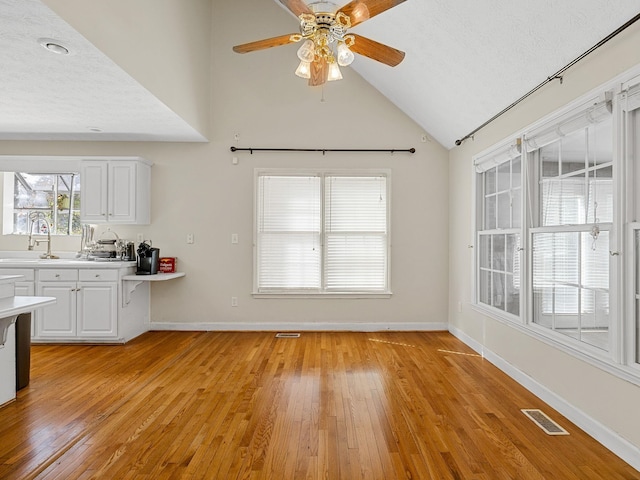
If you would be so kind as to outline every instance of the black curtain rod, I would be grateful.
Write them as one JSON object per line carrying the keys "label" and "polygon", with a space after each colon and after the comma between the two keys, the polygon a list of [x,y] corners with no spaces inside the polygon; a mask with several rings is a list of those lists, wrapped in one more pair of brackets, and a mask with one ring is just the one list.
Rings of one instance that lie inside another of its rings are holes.
{"label": "black curtain rod", "polygon": [[484,123],[463,137],[455,141],[455,145],[460,146],[466,140],[472,137],[476,133],[483,128],[520,103],[528,97],[547,84],[557,79],[562,83],[563,78],[562,74],[591,53],[606,43],[640,19],[640,13],[620,27],[579,56],[556,72],[510,105],[492,117]]}
{"label": "black curtain rod", "polygon": [[416,150],[415,148],[403,149],[311,149],[289,148],[239,148],[234,146],[230,147],[230,152],[243,151],[248,151],[252,154],[259,151],[282,152],[322,152],[323,155],[328,152],[384,152],[389,153],[404,152],[413,154]]}

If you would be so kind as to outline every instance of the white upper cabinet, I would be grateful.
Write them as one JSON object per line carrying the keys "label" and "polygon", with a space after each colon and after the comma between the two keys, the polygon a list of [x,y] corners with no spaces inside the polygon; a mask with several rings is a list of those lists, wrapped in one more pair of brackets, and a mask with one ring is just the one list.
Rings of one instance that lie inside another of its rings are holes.
{"label": "white upper cabinet", "polygon": [[115,159],[113,160],[84,160],[81,164],[81,221],[86,223],[99,224],[109,223],[116,224],[150,224],[150,189],[151,163],[142,159]]}

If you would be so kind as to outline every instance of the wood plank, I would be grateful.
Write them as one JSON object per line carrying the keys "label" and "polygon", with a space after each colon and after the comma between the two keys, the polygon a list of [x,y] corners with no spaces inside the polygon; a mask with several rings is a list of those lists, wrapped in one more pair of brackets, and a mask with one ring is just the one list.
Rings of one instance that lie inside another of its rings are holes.
{"label": "wood plank", "polygon": [[[277,339],[269,332],[150,332],[123,346],[33,346],[31,385],[19,392],[17,401],[0,409],[0,479],[82,479],[86,478],[149,479],[175,478],[196,479],[235,478],[252,479],[282,478],[487,479],[506,478],[590,480],[640,478],[639,473],[446,332],[306,333],[297,339]],[[520,408],[540,408],[572,433],[568,437],[548,437],[520,412]]]}

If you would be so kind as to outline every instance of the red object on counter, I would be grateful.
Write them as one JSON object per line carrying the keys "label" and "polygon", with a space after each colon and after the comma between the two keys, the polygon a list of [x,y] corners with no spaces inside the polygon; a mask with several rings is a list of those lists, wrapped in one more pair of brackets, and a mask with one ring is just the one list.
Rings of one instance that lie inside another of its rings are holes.
{"label": "red object on counter", "polygon": [[176,263],[177,257],[161,257],[159,263],[159,272],[164,273],[176,273]]}

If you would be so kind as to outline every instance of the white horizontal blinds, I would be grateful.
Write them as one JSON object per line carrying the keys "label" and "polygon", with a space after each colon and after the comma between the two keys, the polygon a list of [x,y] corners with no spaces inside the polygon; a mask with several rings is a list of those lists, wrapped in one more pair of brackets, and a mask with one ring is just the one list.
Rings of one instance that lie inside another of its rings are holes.
{"label": "white horizontal blinds", "polygon": [[320,244],[321,226],[321,178],[317,176],[272,176],[264,175],[258,177],[257,279],[259,291],[319,289],[321,281],[321,248]]}
{"label": "white horizontal blinds", "polygon": [[560,139],[561,138],[586,127],[592,124],[598,123],[606,119],[611,117],[612,109],[612,104],[611,100],[606,100],[595,104],[587,108],[582,108],[569,114],[526,135],[525,140],[526,150],[529,152],[536,150]]}
{"label": "white horizontal blinds", "polygon": [[474,163],[477,173],[482,173],[509,160],[513,159],[521,155],[521,144],[519,138],[487,154],[475,159]]}
{"label": "white horizontal blinds", "polygon": [[387,290],[387,176],[326,176],[325,184],[325,290],[330,291],[355,292],[360,291],[376,291],[383,292]]}

